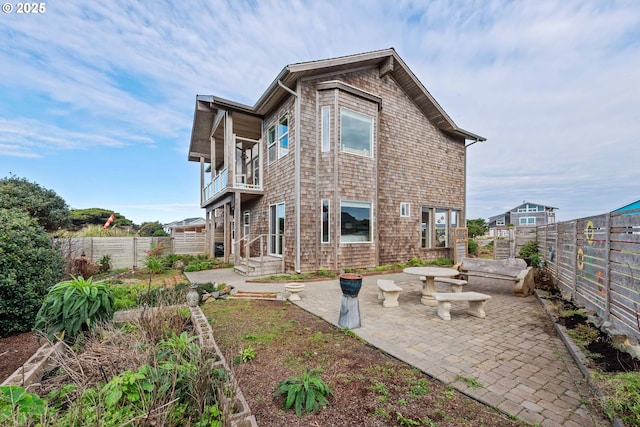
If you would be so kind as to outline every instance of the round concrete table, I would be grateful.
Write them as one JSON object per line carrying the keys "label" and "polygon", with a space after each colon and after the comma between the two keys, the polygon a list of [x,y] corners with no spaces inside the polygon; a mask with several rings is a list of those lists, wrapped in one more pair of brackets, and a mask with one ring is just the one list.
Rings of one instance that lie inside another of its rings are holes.
{"label": "round concrete table", "polygon": [[435,283],[435,277],[453,277],[459,275],[459,271],[451,268],[431,267],[410,267],[403,270],[405,273],[426,277],[423,282],[421,302],[423,305],[432,306],[438,306],[437,302],[432,295],[436,292]]}

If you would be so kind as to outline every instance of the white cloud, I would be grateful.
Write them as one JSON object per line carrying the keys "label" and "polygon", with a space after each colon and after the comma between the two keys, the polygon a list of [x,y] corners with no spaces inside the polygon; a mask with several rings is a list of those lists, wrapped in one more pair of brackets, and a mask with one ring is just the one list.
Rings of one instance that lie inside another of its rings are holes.
{"label": "white cloud", "polygon": [[459,126],[489,139],[468,149],[469,217],[488,216],[513,207],[523,199],[559,207],[562,214],[599,213],[638,198],[640,150],[635,149],[633,138],[639,133],[640,83],[640,6],[637,2],[529,1],[247,1],[132,2],[123,0],[105,3],[72,1],[49,4],[45,15],[22,20],[16,15],[3,16],[0,37],[11,42],[0,45],[0,144],[0,157],[30,159],[57,150],[74,151],[106,146],[125,149],[138,145],[179,151],[176,161],[185,161],[196,94],[213,94],[252,105],[285,65],[395,46],[401,57]]}

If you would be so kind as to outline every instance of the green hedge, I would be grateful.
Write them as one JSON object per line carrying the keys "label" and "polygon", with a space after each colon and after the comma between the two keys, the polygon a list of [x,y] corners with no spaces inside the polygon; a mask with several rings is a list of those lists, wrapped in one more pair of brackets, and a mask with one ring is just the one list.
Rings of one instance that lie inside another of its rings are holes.
{"label": "green hedge", "polygon": [[47,233],[38,223],[25,212],[15,209],[0,209],[0,273],[0,331],[0,336],[6,336],[21,332],[29,331],[33,328],[36,314],[40,308],[49,287],[61,280],[64,274],[64,260],[60,253],[53,247]]}

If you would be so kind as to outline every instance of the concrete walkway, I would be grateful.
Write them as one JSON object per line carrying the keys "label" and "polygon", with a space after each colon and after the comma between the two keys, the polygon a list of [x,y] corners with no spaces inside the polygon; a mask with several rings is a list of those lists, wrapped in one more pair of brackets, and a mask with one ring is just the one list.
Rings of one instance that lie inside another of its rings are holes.
{"label": "concrete walkway", "polygon": [[[465,290],[485,293],[492,296],[485,306],[487,319],[479,319],[466,314],[467,303],[452,303],[451,321],[443,321],[436,315],[437,308],[420,304],[421,286],[418,277],[403,273],[364,276],[362,288],[358,297],[362,327],[351,330],[367,342],[439,380],[486,404],[527,422],[546,427],[557,426],[573,427],[610,426],[610,422],[596,411],[591,404],[595,396],[535,296],[523,298],[514,296],[512,289],[505,288],[467,285]],[[297,305],[337,326],[342,296],[338,279],[328,281],[308,282]],[[185,273],[192,283],[218,282],[233,285],[241,292],[274,291],[285,292],[283,283],[251,283],[230,269]],[[377,278],[392,279],[403,289],[398,300],[401,306],[394,308],[384,308],[377,298]],[[473,388],[464,380],[476,380],[482,387]],[[446,288],[438,286],[438,291],[449,292]]]}

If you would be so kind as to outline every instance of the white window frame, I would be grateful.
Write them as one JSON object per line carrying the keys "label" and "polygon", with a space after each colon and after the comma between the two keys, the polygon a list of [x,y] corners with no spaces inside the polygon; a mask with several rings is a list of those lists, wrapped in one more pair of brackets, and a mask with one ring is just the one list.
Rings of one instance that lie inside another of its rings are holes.
{"label": "white window frame", "polygon": [[[290,136],[289,114],[285,113],[279,117],[276,123],[268,127],[267,134],[267,151],[268,163],[271,164],[287,154],[289,150],[289,134]],[[285,132],[281,132],[281,125],[284,120],[287,124],[287,129]],[[286,139],[286,146],[284,146],[284,142]]]}
{"label": "white window frame", "polygon": [[243,237],[246,237],[250,235],[250,221],[251,211],[247,210],[243,212],[243,233],[244,233]]}
{"label": "white window frame", "polygon": [[535,225],[536,223],[536,217],[520,217],[519,220],[519,225]]}
{"label": "white window frame", "polygon": [[[279,118],[278,123],[277,130],[278,136],[277,134],[278,144],[278,158],[280,158],[287,154],[289,150],[289,119],[288,114],[284,114]],[[281,133],[281,126],[284,120],[286,123],[286,131]],[[283,145],[283,140],[284,142],[286,138],[286,146]]]}
{"label": "white window frame", "polygon": [[[321,231],[321,243],[325,244],[330,243],[331,239],[330,237],[331,231],[330,216],[331,212],[330,205],[331,207],[330,199],[321,199],[321,206],[320,213],[321,217],[320,220],[321,228],[320,233]],[[325,235],[325,225],[327,230]],[[325,210],[325,205],[326,207],[326,213]]]}
{"label": "white window frame", "polygon": [[400,216],[403,217],[410,217],[410,203],[406,202],[401,202],[400,205]]}
{"label": "white window frame", "polygon": [[277,154],[277,149],[276,145],[277,139],[277,130],[275,125],[273,125],[268,128],[267,135],[267,146],[268,160],[269,164],[270,164],[276,161],[278,157]]}
{"label": "white window frame", "polygon": [[330,144],[330,138],[331,106],[323,106],[321,109],[321,152],[329,152],[331,147]]}
{"label": "white window frame", "polygon": [[[357,155],[364,157],[373,158],[373,148],[374,126],[374,117],[345,108],[340,108],[340,150],[345,153]],[[369,122],[369,135],[368,148],[363,150],[349,147],[344,144],[344,136],[345,134],[343,124],[343,117],[347,117],[351,119],[359,120]]]}
{"label": "white window frame", "polygon": [[[373,242],[374,231],[373,216],[373,203],[369,202],[359,201],[345,200],[341,200],[340,205],[340,243],[366,243],[368,244]],[[361,208],[365,208],[369,209],[369,228],[367,238],[367,240],[356,240],[354,234],[343,234],[343,230],[342,213],[345,207]]]}

